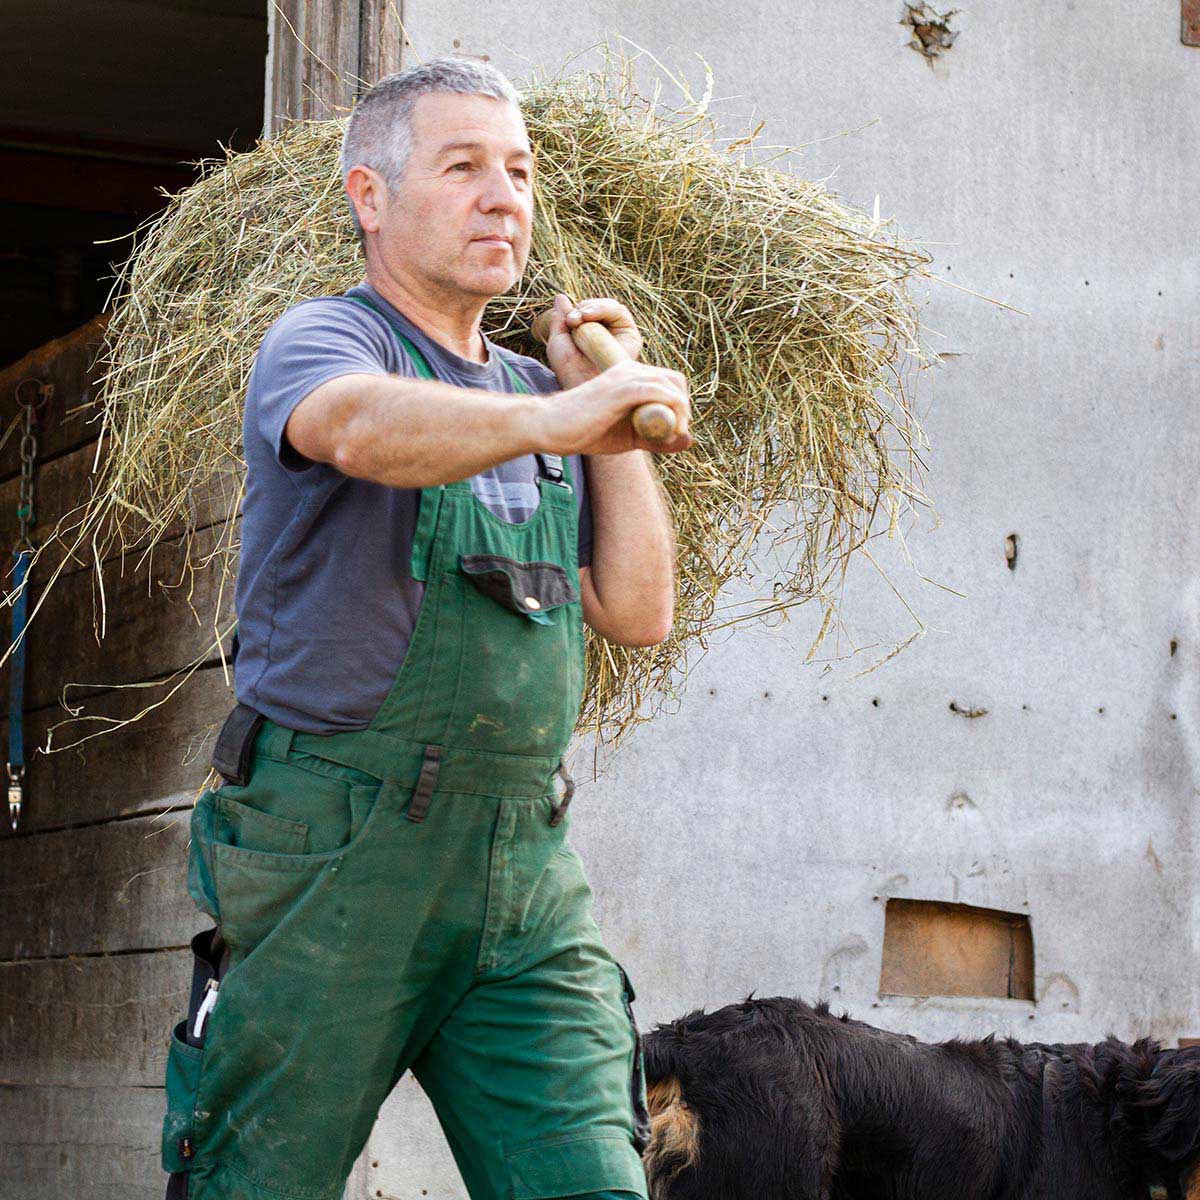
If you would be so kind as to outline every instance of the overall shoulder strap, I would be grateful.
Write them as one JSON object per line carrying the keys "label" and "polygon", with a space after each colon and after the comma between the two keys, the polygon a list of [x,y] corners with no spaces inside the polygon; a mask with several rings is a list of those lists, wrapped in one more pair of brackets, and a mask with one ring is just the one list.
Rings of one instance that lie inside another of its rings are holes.
{"label": "overall shoulder strap", "polygon": [[[413,579],[422,582],[427,580],[439,514],[445,489],[443,485],[421,488],[417,521],[414,531],[410,562],[410,572]],[[424,378],[436,379],[427,361],[416,346],[377,305],[363,297],[346,295],[345,299],[377,313],[384,318],[413,360],[419,375]]]}
{"label": "overall shoulder strap", "polygon": [[360,305],[382,316],[392,329],[396,336],[415,363],[418,374],[423,378],[432,379],[436,378],[428,362],[415,344],[378,305],[364,297],[347,295],[342,298]]}
{"label": "overall shoulder strap", "polygon": [[[561,456],[547,452],[535,452],[541,474],[552,482],[570,487],[570,483],[564,480],[563,460]],[[501,356],[501,362],[513,386],[514,391],[530,394],[531,390],[507,361]]]}

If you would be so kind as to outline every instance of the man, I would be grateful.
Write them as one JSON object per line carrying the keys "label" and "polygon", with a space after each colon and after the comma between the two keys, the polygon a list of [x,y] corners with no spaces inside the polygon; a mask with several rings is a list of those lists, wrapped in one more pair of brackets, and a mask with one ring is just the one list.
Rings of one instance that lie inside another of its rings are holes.
{"label": "man", "polygon": [[383,1101],[407,1068],[430,1096],[473,1200],[646,1197],[640,1157],[648,1126],[631,985],[599,937],[584,869],[568,841],[570,785],[561,766],[583,690],[583,620],[613,642],[643,646],[663,640],[672,624],[673,532],[649,459],[629,420],[636,405],[658,400],[675,410],[679,432],[665,452],[690,446],[688,385],[680,373],[629,361],[599,374],[575,347],[569,331],[582,320],[601,320],[635,357],[642,341],[628,310],[612,299],[556,300],[545,366],[493,344],[479,329],[486,302],[519,281],[529,254],[535,162],[512,85],[486,63],[443,58],[384,79],[362,98],[346,127],[342,179],[365,250],[366,280],[345,294],[297,303],[266,334],[246,391],[244,442],[247,471],[237,603],[236,708],[223,728],[213,760],[227,782],[202,794],[193,811],[189,891],[219,924],[197,936],[192,1003],[170,1042],[163,1154],[171,1195],[198,1200],[338,1200]]}

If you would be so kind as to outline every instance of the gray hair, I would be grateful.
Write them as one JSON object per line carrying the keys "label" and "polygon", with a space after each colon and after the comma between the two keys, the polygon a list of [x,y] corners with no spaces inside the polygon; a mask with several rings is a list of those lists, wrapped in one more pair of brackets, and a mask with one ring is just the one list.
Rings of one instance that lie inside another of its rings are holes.
{"label": "gray hair", "polygon": [[[520,95],[503,73],[488,63],[473,59],[446,56],[433,59],[382,78],[361,97],[349,117],[343,136],[340,160],[343,184],[350,169],[357,165],[367,166],[379,173],[392,190],[402,178],[412,151],[411,116],[417,97],[434,92],[483,95],[509,101],[520,108]],[[364,235],[352,201],[347,197],[355,230],[361,243]]]}

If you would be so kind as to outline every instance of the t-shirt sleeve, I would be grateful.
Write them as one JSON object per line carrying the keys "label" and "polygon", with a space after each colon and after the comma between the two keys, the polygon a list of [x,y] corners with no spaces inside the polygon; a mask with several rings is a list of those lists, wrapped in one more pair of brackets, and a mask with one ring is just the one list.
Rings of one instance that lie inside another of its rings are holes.
{"label": "t-shirt sleeve", "polygon": [[386,333],[371,314],[354,303],[329,298],[301,302],[282,314],[266,333],[255,359],[246,391],[247,421],[268,441],[279,464],[291,472],[305,471],[315,462],[297,451],[286,438],[286,423],[298,403],[320,385],[338,376],[354,373],[388,375],[389,347]]}

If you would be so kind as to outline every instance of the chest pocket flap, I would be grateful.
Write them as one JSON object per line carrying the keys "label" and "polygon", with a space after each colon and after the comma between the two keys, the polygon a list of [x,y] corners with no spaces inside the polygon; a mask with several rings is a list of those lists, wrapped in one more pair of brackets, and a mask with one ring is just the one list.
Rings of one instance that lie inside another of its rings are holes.
{"label": "chest pocket flap", "polygon": [[474,587],[509,610],[543,624],[550,624],[549,611],[579,599],[578,589],[566,570],[555,563],[542,561],[522,562],[502,555],[460,555],[460,567]]}

